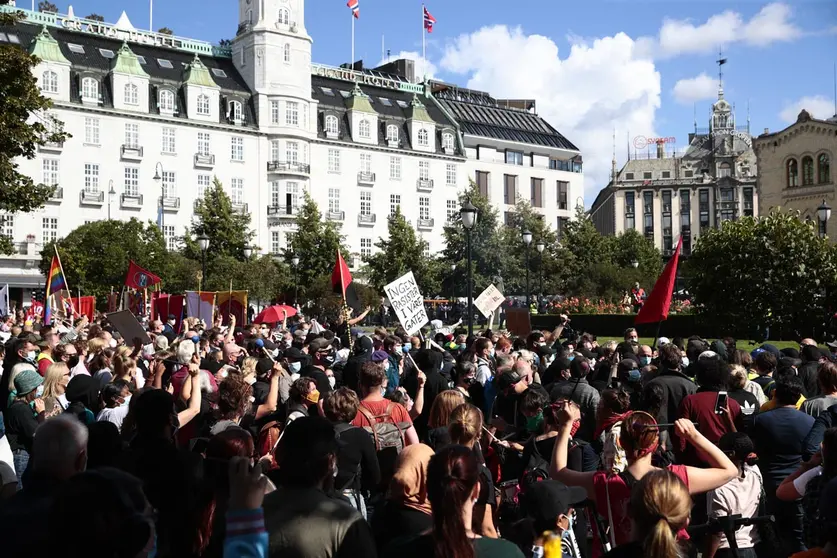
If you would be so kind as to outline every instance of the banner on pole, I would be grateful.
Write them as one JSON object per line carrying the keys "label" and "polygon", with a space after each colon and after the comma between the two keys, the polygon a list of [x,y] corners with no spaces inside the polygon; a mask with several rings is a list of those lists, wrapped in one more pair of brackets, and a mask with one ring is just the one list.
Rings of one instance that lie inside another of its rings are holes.
{"label": "banner on pole", "polygon": [[400,322],[410,336],[419,331],[421,327],[428,323],[429,319],[425,310],[423,297],[412,272],[411,271],[384,287],[387,296]]}
{"label": "banner on pole", "polygon": [[474,306],[487,318],[500,306],[505,299],[504,295],[497,289],[493,283],[480,294],[474,302]]}

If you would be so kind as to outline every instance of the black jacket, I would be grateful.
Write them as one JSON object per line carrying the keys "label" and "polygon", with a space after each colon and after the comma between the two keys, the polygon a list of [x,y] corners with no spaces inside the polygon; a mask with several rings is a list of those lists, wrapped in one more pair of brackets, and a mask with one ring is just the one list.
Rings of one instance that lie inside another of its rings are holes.
{"label": "black jacket", "polygon": [[804,392],[803,394],[807,400],[820,395],[817,378],[817,374],[819,363],[815,361],[803,363],[798,369],[798,377],[803,381],[804,387]]}
{"label": "black jacket", "polygon": [[685,375],[677,370],[663,370],[660,374],[648,383],[648,385],[660,385],[663,389],[663,399],[661,408],[657,419],[658,423],[669,423],[678,418],[680,405],[686,396],[696,393],[697,387],[695,383]]}
{"label": "black jacket", "polygon": [[837,425],[837,405],[833,405],[819,415],[816,419],[811,429],[803,442],[803,449],[802,460],[807,461],[816,453],[820,450],[820,445],[823,440],[825,431]]}

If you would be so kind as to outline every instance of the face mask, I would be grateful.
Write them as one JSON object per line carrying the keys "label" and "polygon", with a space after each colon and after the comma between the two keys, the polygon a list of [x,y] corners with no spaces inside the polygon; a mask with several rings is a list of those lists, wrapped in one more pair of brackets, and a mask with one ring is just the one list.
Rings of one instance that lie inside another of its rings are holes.
{"label": "face mask", "polygon": [[334,376],[329,376],[328,379],[329,384],[332,389],[334,388],[336,384],[336,380]]}
{"label": "face mask", "polygon": [[628,374],[628,381],[631,382],[639,382],[641,379],[641,373],[639,370],[635,369],[634,370],[630,370]]}
{"label": "face mask", "polygon": [[690,363],[689,358],[684,356],[684,357],[681,358],[681,362],[683,367],[688,367]]}
{"label": "face mask", "polygon": [[121,403],[120,407],[127,407],[129,404],[131,400],[132,395],[130,394],[124,398],[122,404]]}
{"label": "face mask", "polygon": [[476,378],[474,377],[468,377],[464,378],[464,383],[469,386],[473,384],[476,380]]}
{"label": "face mask", "polygon": [[635,346],[636,345],[638,344],[638,340],[636,339],[631,339],[630,342],[630,344]]}
{"label": "face mask", "polygon": [[403,352],[406,353],[410,352],[411,348],[412,348],[411,344],[404,344],[402,348]]}
{"label": "face mask", "polygon": [[299,373],[301,369],[301,362],[291,362],[293,363],[289,363],[289,368],[292,374],[293,373]]}
{"label": "face mask", "polygon": [[640,357],[640,362],[643,366],[647,366],[651,364],[651,357],[647,356],[644,356]]}
{"label": "face mask", "polygon": [[69,358],[67,362],[68,367],[71,369],[77,366],[80,360],[78,355],[74,355],[70,357]]}
{"label": "face mask", "polygon": [[386,392],[386,388],[382,386],[380,389],[380,393],[382,397],[385,396]]}
{"label": "face mask", "polygon": [[265,329],[261,329],[260,332],[261,336],[267,338],[269,334],[269,330]]}
{"label": "face mask", "polygon": [[526,417],[526,430],[531,433],[537,432],[541,427],[544,421],[543,413],[541,410],[537,415],[530,417]]}
{"label": "face mask", "polygon": [[467,344],[463,343],[461,344],[459,344],[459,349],[462,351],[466,351],[467,349]]}
{"label": "face mask", "polygon": [[310,392],[305,398],[306,401],[311,404],[317,404],[319,400],[320,395],[319,391],[315,389]]}
{"label": "face mask", "polygon": [[42,397],[44,392],[44,388],[43,384],[42,384],[38,386],[35,391],[36,395],[36,398],[40,398]]}
{"label": "face mask", "polygon": [[37,352],[35,351],[29,351],[26,356],[26,360],[30,361],[31,362],[35,362],[35,361],[37,357]]}
{"label": "face mask", "polygon": [[274,360],[279,356],[279,349],[275,349],[271,354]]}
{"label": "face mask", "polygon": [[327,368],[331,368],[333,365],[335,361],[335,357],[334,353],[330,353],[330,354],[324,356],[323,359],[323,363]]}
{"label": "face mask", "polygon": [[495,349],[492,349],[489,353],[489,357],[492,358],[494,358],[495,354]]}
{"label": "face mask", "polygon": [[576,355],[571,355],[567,357],[568,361],[572,362],[574,360],[575,356]]}

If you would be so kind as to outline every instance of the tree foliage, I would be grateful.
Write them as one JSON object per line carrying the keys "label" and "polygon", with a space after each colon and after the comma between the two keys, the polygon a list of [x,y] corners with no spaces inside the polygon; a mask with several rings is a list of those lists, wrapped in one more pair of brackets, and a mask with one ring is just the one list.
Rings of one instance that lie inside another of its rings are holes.
{"label": "tree foliage", "polygon": [[57,6],[51,2],[43,0],[38,3],[38,11],[46,13],[58,13],[59,11]]}
{"label": "tree foliage", "polygon": [[232,204],[221,183],[216,177],[211,188],[207,189],[203,198],[198,201],[195,210],[195,219],[184,237],[184,255],[189,258],[200,261],[202,254],[196,238],[203,234],[209,238],[209,246],[206,256],[209,263],[220,257],[229,257],[239,261],[245,261],[244,249],[250,245],[256,233],[250,229],[251,217],[249,213],[234,210]]}
{"label": "tree foliage", "polygon": [[241,261],[226,255],[215,258],[203,288],[212,291],[225,291],[229,289],[231,283],[235,290],[247,290],[249,301],[259,301],[265,303],[279,299],[281,294],[286,286],[288,272],[287,267],[275,261],[269,256],[253,257],[245,261]]}
{"label": "tree foliage", "polygon": [[[61,142],[70,136],[63,132],[63,125],[45,114],[52,105],[50,100],[42,96],[33,69],[40,61],[15,44],[0,44],[0,144],[0,225],[4,215],[19,212],[30,212],[42,206],[54,192],[56,187],[37,184],[28,176],[20,172],[18,158],[34,159],[38,147],[48,142]],[[13,252],[12,240],[0,235],[0,254]],[[1,14],[0,24],[8,25],[20,18],[18,14]]]}
{"label": "tree foliage", "polygon": [[170,35],[170,36],[174,34],[172,30],[170,28],[166,27],[162,27],[157,30],[157,33],[165,35]]}
{"label": "tree foliage", "polygon": [[311,197],[309,193],[305,190],[303,202],[296,219],[296,230],[290,238],[289,248],[283,252],[284,261],[289,264],[294,256],[299,257],[299,265],[293,271],[293,279],[299,286],[302,299],[302,293],[307,293],[306,289],[313,285],[316,279],[325,275],[330,276],[335,264],[338,250],[348,259],[349,253],[343,244],[344,240],[335,222],[324,220],[317,204]]}
{"label": "tree foliage", "polygon": [[780,325],[794,329],[802,335],[809,335],[834,313],[837,290],[837,248],[826,239],[819,238],[814,224],[800,220],[797,212],[772,211],[769,215],[756,219],[746,217],[734,222],[727,222],[719,229],[708,230],[701,235],[688,261],[686,271],[690,279],[691,290],[699,311],[729,331],[749,334],[751,339],[759,339],[765,328]]}
{"label": "tree foliage", "polygon": [[106,21],[104,17],[96,13],[92,13],[84,18],[85,19],[95,21],[102,22]]}

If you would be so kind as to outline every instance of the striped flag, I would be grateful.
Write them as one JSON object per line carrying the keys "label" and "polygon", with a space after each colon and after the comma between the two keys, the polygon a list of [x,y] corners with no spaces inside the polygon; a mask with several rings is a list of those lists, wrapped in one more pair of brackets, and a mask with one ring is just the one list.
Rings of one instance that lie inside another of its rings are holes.
{"label": "striped flag", "polygon": [[48,325],[52,323],[52,296],[57,293],[63,290],[68,290],[67,283],[57,255],[56,253],[53,257],[47,277],[45,299],[45,309],[44,324]]}
{"label": "striped flag", "polygon": [[436,23],[436,19],[430,13],[427,8],[423,6],[424,20],[424,27],[428,33],[432,33],[434,24]]}
{"label": "striped flag", "polygon": [[359,19],[359,0],[348,0],[347,5],[352,11],[353,14],[356,19]]}

